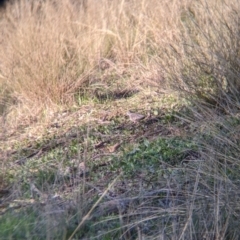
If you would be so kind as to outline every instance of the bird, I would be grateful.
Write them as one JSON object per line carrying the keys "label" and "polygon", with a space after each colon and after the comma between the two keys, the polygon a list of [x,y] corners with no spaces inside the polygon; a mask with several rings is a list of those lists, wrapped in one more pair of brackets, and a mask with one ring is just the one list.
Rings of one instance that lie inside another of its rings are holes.
{"label": "bird", "polygon": [[140,113],[135,113],[128,111],[127,114],[129,117],[130,121],[134,122],[135,123],[145,118],[145,115],[139,114]]}

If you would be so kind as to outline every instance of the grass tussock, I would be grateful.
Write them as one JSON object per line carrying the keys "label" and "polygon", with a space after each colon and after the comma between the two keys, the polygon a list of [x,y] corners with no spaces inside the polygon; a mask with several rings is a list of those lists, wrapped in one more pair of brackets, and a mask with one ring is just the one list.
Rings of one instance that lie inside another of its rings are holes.
{"label": "grass tussock", "polygon": [[[237,0],[225,1],[177,1],[137,0],[123,1],[49,1],[23,1],[8,4],[1,13],[0,24],[1,33],[0,88],[0,110],[6,127],[17,119],[18,131],[26,131],[29,137],[24,141],[5,127],[1,137],[0,156],[3,160],[0,175],[0,194],[1,202],[0,231],[6,239],[140,239],[239,239],[239,208],[240,145],[239,96],[240,87],[239,78],[239,11],[240,6]],[[57,108],[69,110],[55,114],[53,123],[46,128],[46,137],[31,141],[30,127],[25,129],[22,116],[37,117]],[[131,122],[124,116],[124,112],[134,107],[144,114],[141,122]],[[174,96],[160,94],[163,87],[172,89]],[[78,106],[79,112],[71,109]]]}
{"label": "grass tussock", "polygon": [[[2,43],[3,53],[1,67],[2,82],[12,94],[13,98],[20,104],[24,102],[24,106],[44,107],[64,104],[73,105],[76,101],[75,95],[79,92],[83,94],[98,85],[105,89],[117,79],[102,77],[102,73],[105,68],[110,69],[111,74],[116,73],[122,82],[127,74],[132,80],[141,78],[139,85],[144,83],[146,79],[151,79],[158,70],[156,66],[156,60],[160,53],[159,46],[165,37],[167,22],[161,5],[156,7],[155,2],[144,2],[140,4],[134,1],[118,3],[114,1],[87,1],[85,8],[79,3],[73,4],[69,1],[47,2],[40,1],[29,4],[23,0],[12,5],[8,5],[1,21],[3,38]],[[131,81],[127,85],[131,87]],[[124,85],[123,83],[117,85]]]}
{"label": "grass tussock", "polygon": [[[163,64],[169,73],[169,77],[174,85],[179,89],[185,90],[191,97],[212,105],[217,106],[228,112],[233,107],[238,109],[239,95],[238,97],[239,87],[239,83],[238,79],[239,71],[239,29],[238,14],[239,4],[235,1],[228,2],[224,1],[220,2],[211,1],[206,3],[194,1],[185,9],[181,13],[181,32],[179,42],[171,42],[171,57],[168,62],[165,56]],[[171,60],[172,58],[178,60],[174,64]]]}

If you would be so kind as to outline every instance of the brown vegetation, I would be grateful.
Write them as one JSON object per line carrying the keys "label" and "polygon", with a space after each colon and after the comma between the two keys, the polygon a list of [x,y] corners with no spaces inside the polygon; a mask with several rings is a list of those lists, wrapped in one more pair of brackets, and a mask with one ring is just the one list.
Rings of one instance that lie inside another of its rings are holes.
{"label": "brown vegetation", "polygon": [[[238,0],[220,1],[186,0],[182,1],[172,0],[120,0],[54,1],[28,1],[20,0],[6,5],[0,14],[0,124],[0,156],[2,165],[0,171],[0,207],[2,211],[0,230],[6,239],[61,239],[70,239],[75,236],[83,239],[239,239],[239,177],[240,173],[239,150],[239,95],[240,87],[239,48],[240,44],[239,19],[240,6]],[[130,122],[126,116],[130,109],[144,117],[139,121]],[[22,218],[23,225],[19,224],[18,217]],[[34,227],[28,228],[34,222]]]}

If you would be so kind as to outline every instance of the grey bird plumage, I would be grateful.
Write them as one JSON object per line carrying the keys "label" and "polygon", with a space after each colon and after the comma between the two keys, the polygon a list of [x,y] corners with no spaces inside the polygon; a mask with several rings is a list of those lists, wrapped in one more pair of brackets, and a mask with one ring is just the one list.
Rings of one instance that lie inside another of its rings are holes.
{"label": "grey bird plumage", "polygon": [[140,113],[135,113],[128,111],[127,114],[129,117],[130,121],[134,122],[135,123],[145,118],[145,115],[139,114]]}

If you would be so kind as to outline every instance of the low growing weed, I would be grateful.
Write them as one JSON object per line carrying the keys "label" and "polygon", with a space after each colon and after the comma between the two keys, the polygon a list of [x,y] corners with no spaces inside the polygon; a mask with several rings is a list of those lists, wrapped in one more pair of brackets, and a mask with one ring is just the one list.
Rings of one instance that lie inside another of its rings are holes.
{"label": "low growing weed", "polygon": [[187,155],[190,150],[197,151],[197,145],[193,142],[191,140],[187,140],[183,138],[177,137],[171,138],[160,138],[155,141],[151,142],[145,140],[141,143],[136,146],[129,152],[125,153],[121,160],[117,162],[118,167],[121,167],[125,173],[129,174],[133,174],[138,171],[142,169],[147,169],[153,173],[159,170],[161,165],[174,166],[172,165],[180,164],[181,162]]}

